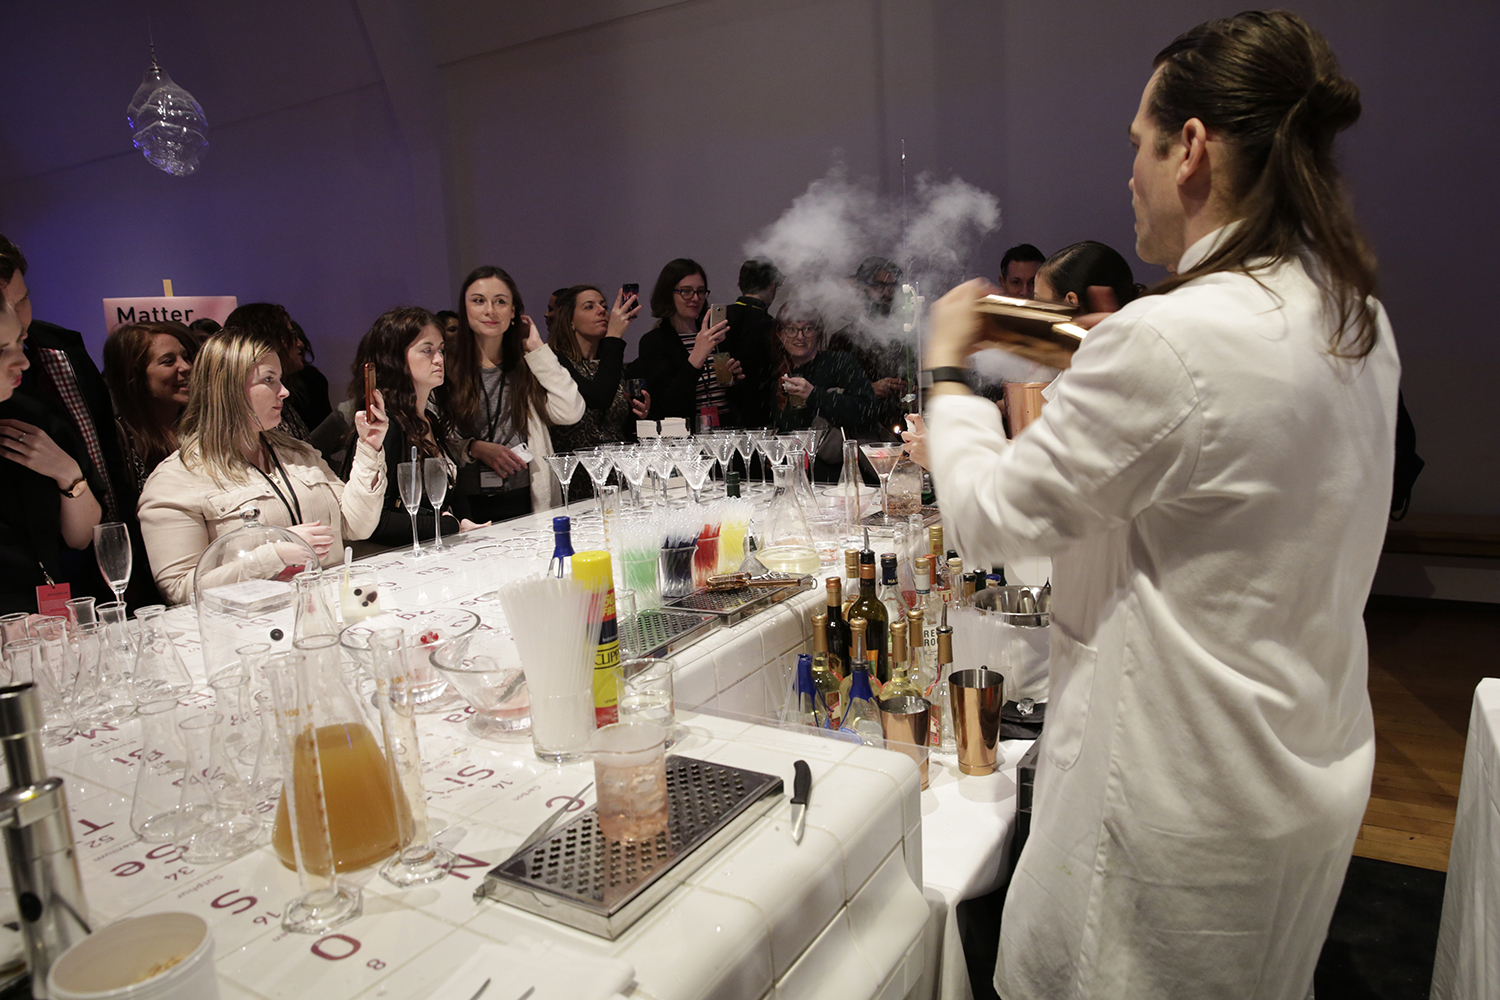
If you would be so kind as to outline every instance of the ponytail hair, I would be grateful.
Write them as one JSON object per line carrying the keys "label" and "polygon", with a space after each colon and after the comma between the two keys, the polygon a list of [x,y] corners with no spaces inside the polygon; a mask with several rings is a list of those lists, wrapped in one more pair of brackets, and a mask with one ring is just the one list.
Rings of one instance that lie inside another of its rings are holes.
{"label": "ponytail hair", "polygon": [[1200,264],[1157,285],[1152,292],[1167,292],[1201,275],[1224,271],[1244,271],[1304,254],[1313,257],[1308,271],[1338,319],[1329,352],[1346,360],[1366,357],[1376,345],[1376,320],[1371,298],[1376,292],[1376,259],[1359,230],[1332,154],[1335,135],[1355,123],[1362,112],[1358,87],[1341,73],[1329,43],[1300,17],[1284,11],[1258,11],[1206,22],[1179,36],[1156,56],[1157,78],[1147,110],[1165,145],[1194,117],[1216,133],[1231,151],[1232,193],[1241,224]]}

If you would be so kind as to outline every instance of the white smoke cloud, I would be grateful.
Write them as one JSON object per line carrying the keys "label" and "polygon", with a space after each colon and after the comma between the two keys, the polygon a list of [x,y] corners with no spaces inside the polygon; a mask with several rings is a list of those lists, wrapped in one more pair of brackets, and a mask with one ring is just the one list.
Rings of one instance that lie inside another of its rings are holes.
{"label": "white smoke cloud", "polygon": [[777,221],[745,243],[746,255],[770,258],[787,276],[782,297],[820,311],[834,330],[858,318],[864,334],[882,340],[911,340],[902,330],[909,319],[897,311],[887,317],[867,315],[865,296],[852,278],[861,261],[872,255],[892,259],[903,269],[902,283],[916,282],[929,302],[962,279],[982,240],[1000,227],[1000,206],[997,197],[957,178],[939,182],[919,175],[905,207],[900,197],[879,194],[870,179],[851,179],[843,166],[836,166],[825,176],[812,182]]}

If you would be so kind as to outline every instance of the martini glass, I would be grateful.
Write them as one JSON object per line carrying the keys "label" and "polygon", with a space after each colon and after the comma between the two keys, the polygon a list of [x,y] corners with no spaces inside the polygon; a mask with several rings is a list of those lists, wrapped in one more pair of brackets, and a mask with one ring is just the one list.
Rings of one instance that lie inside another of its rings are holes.
{"label": "martini glass", "polygon": [[865,443],[860,445],[862,452],[873,468],[880,480],[882,493],[882,522],[889,525],[891,521],[888,511],[888,486],[890,475],[900,458],[902,451],[902,446],[898,444]]}
{"label": "martini glass", "polygon": [[579,457],[580,463],[590,480],[597,500],[601,519],[603,514],[602,488],[614,466],[614,460],[611,453],[603,449],[597,449],[593,451],[581,453]]}
{"label": "martini glass", "polygon": [[744,468],[746,489],[749,489],[750,457],[753,447],[749,431],[737,431],[729,435],[733,450],[739,454]]}
{"label": "martini glass", "polygon": [[571,482],[575,476],[580,462],[580,456],[573,453],[563,453],[545,456],[546,461],[561,485],[565,514],[569,508],[569,493]]}
{"label": "martini glass", "polygon": [[701,503],[701,491],[705,485],[709,473],[712,467],[712,459],[701,455],[695,455],[678,464],[679,469],[682,473],[693,496],[694,503]]}
{"label": "martini glass", "polygon": [[642,506],[641,488],[647,474],[649,458],[642,448],[623,449],[613,457],[615,469],[625,478],[631,491],[633,501],[637,507]]}

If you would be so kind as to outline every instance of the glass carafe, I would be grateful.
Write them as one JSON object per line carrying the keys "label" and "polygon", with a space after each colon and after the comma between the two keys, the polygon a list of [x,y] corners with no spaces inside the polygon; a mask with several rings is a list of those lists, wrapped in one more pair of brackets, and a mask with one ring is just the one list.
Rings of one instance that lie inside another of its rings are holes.
{"label": "glass carafe", "polygon": [[789,464],[771,466],[774,479],[773,494],[762,535],[765,544],[758,550],[759,561],[770,571],[798,575],[818,573],[821,562],[813,541],[802,499],[798,495],[794,480],[797,473]]}
{"label": "glass carafe", "polygon": [[[321,767],[323,799],[335,869],[348,872],[385,860],[398,850],[401,826],[387,763],[376,734],[372,731],[340,667],[338,640],[333,636],[317,636],[296,643],[305,663],[301,681],[313,689],[301,698],[312,703],[316,725],[300,729],[294,751],[296,769]],[[287,780],[277,807],[271,843],[287,868],[296,868],[286,797]],[[311,797],[304,803],[299,793],[298,811],[313,816],[317,805]],[[300,782],[309,797],[316,782]]]}

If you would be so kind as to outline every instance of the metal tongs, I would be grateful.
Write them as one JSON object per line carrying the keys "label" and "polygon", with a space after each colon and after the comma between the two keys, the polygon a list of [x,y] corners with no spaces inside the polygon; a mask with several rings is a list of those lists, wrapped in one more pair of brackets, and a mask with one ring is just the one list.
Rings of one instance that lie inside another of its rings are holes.
{"label": "metal tongs", "polygon": [[762,577],[751,576],[747,571],[710,576],[706,583],[706,589],[710,592],[719,592],[750,588],[769,588],[780,589],[799,584],[806,577],[780,576],[773,575]]}

